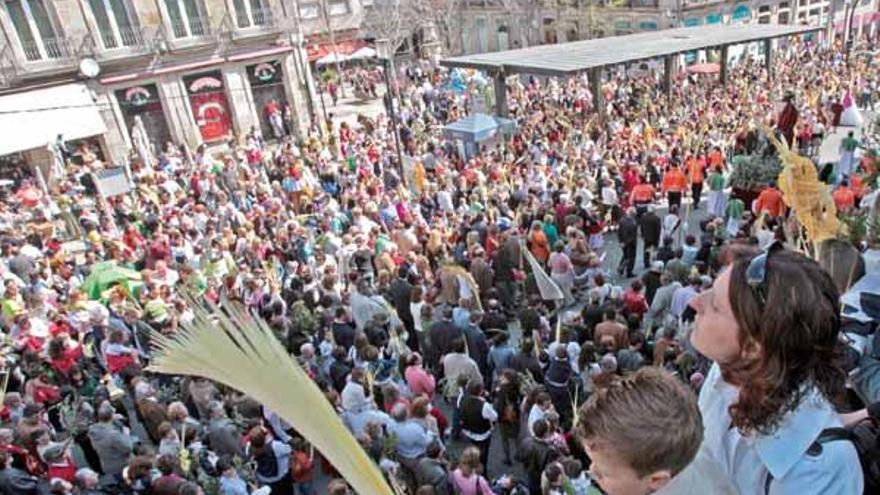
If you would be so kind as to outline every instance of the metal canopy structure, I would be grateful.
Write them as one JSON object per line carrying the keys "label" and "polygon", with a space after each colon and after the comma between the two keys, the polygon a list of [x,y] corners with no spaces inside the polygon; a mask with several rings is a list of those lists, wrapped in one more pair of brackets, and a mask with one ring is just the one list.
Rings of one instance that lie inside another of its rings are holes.
{"label": "metal canopy structure", "polygon": [[590,80],[590,89],[600,120],[604,118],[604,108],[601,89],[602,68],[661,57],[664,61],[664,84],[668,105],[670,101],[676,55],[706,49],[720,49],[720,81],[725,85],[728,77],[728,51],[730,46],[761,41],[764,45],[764,64],[772,77],[773,39],[820,31],[822,27],[812,26],[764,24],[739,24],[733,25],[713,24],[638,33],[630,35],[531,47],[519,49],[447,58],[439,62],[443,66],[454,68],[469,68],[485,71],[493,77],[496,97],[496,113],[505,118],[508,113],[505,76],[520,73],[565,77],[587,72]]}
{"label": "metal canopy structure", "polygon": [[597,68],[675,55],[702,49],[722,48],[727,46],[791,36],[818,31],[822,27],[812,26],[764,24],[713,25],[667,29],[634,34],[549,45],[543,45],[512,50],[453,57],[442,60],[440,64],[447,67],[472,68],[489,72],[510,74],[521,73],[561,76],[571,75]]}

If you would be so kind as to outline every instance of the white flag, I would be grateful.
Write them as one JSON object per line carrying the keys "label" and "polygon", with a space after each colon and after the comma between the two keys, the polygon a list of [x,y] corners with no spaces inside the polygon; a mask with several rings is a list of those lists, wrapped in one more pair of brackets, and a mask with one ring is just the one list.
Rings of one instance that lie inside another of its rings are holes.
{"label": "white flag", "polygon": [[527,249],[525,245],[522,245],[521,248],[531,268],[542,299],[547,300],[560,300],[564,299],[564,295],[562,291],[554,281],[549,277],[533,254]]}

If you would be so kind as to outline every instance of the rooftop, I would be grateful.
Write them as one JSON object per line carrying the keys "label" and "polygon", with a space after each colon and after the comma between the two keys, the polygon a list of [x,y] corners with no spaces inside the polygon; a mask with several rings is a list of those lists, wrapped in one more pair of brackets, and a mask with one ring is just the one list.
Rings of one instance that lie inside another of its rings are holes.
{"label": "rooftop", "polygon": [[506,73],[530,73],[563,76],[582,72],[592,68],[609,66],[672,55],[703,49],[719,47],[790,36],[822,30],[816,26],[762,24],[714,25],[708,25],[652,31],[623,36],[602,38],[558,44],[544,45],[518,49],[446,58],[440,62],[442,66],[468,68],[490,71],[502,71]]}

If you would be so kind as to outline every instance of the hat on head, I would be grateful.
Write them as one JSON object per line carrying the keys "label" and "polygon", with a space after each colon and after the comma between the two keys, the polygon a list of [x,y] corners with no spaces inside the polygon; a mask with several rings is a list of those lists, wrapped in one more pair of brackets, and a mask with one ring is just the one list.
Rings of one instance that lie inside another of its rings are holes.
{"label": "hat on head", "polygon": [[651,263],[650,271],[658,273],[662,273],[664,269],[664,262],[660,261],[655,261]]}

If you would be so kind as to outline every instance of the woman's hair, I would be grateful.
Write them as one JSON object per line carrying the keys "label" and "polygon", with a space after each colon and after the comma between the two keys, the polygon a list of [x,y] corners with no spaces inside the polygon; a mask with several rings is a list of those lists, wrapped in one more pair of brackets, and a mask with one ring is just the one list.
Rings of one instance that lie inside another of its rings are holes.
{"label": "woman's hair", "polygon": [[429,404],[429,400],[424,396],[420,396],[412,401],[410,411],[410,415],[415,418],[425,418],[429,413],[428,408]]}
{"label": "woman's hair", "polygon": [[133,480],[149,475],[153,467],[153,459],[149,456],[138,456],[131,458],[128,464],[128,479]]}
{"label": "woman's hair", "polygon": [[179,401],[170,403],[167,410],[167,416],[170,421],[181,421],[188,417],[188,411],[185,405]]}
{"label": "woman's hair", "polygon": [[841,364],[843,348],[839,340],[840,317],[838,308],[839,294],[830,276],[814,261],[797,253],[781,250],[768,256],[766,270],[766,296],[763,305],[747,280],[746,274],[750,261],[747,257],[734,260],[731,271],[729,298],[739,330],[739,340],[742,356],[736,363],[721,366],[724,379],[740,387],[739,400],[730,406],[732,424],[744,432],[768,433],[774,430],[787,412],[794,410],[813,386],[831,402],[840,399],[844,392],[845,373]]}
{"label": "woman's hair", "polygon": [[474,446],[469,446],[462,453],[459,462],[459,467],[469,476],[471,473],[480,474],[482,469],[482,465],[480,459],[480,449]]}

